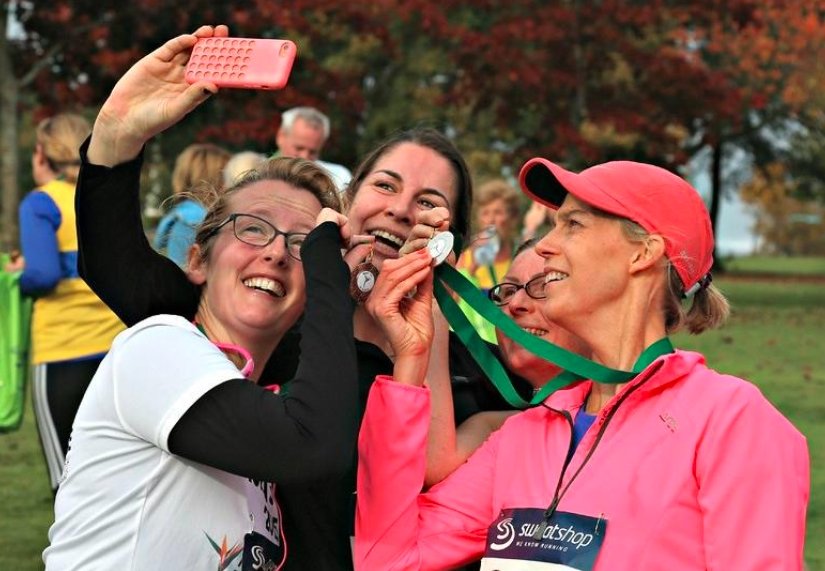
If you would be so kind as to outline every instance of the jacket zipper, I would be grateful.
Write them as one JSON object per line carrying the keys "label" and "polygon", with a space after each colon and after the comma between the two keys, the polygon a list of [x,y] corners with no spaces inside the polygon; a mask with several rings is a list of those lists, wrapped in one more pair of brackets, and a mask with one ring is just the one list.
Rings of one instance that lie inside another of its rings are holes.
{"label": "jacket zipper", "polygon": [[573,447],[574,435],[574,424],[573,419],[568,410],[559,410],[548,407],[548,409],[563,415],[568,423],[570,428],[570,436],[567,454],[561,472],[554,494],[554,499],[550,506],[545,510],[544,519],[545,522],[551,517],[558,503],[556,498],[560,498],[560,491],[565,474],[573,455],[571,451]]}
{"label": "jacket zipper", "polygon": [[548,525],[549,520],[555,512],[563,496],[581,472],[594,453],[615,413],[625,400],[649,379],[653,375],[648,375],[647,379],[634,385],[626,392],[609,412],[601,426],[594,442],[581,464],[569,481],[562,490],[562,485],[566,471],[572,459],[573,435],[573,419],[567,410],[554,409],[550,407],[545,407],[564,416],[570,427],[570,443],[568,447],[567,455],[556,488],[552,502],[545,511],[542,523],[533,535],[535,539],[540,538]]}

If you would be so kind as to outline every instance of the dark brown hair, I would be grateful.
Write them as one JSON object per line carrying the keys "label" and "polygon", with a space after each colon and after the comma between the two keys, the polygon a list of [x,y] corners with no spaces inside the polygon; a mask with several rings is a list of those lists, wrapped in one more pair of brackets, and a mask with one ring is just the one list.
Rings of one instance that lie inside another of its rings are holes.
{"label": "dark brown hair", "polygon": [[454,144],[443,134],[435,129],[426,127],[418,127],[397,133],[381,143],[370,152],[356,168],[346,191],[347,204],[351,204],[363,181],[382,157],[401,144],[406,143],[411,143],[431,149],[443,157],[450,163],[456,178],[456,191],[457,203],[452,214],[452,226],[462,244],[466,244],[470,227],[470,215],[473,198],[473,188],[471,176],[465,160]]}

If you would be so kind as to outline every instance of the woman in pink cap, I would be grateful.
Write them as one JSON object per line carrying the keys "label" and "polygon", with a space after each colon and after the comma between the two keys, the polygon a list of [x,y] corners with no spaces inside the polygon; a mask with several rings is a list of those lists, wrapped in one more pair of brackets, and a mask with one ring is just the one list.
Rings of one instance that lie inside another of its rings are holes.
{"label": "woman in pink cap", "polygon": [[[356,567],[363,570],[448,569],[483,556],[481,570],[568,569],[595,570],[736,570],[801,569],[806,509],[809,491],[809,460],[805,439],[749,382],[708,369],[701,354],[673,349],[666,336],[682,327],[695,334],[722,324],[729,313],[727,301],[711,283],[713,237],[708,214],[697,192],[681,178],[655,166],[632,162],[610,162],[575,174],[543,159],[531,159],[520,172],[521,188],[534,199],[556,210],[557,225],[535,248],[544,259],[544,316],[588,342],[596,365],[636,373],[620,385],[584,379],[552,394],[539,406],[509,418],[464,465],[439,484],[422,493],[430,397],[425,382],[432,332],[430,275],[415,254],[387,262],[369,304],[396,350],[394,376],[379,378],[373,386],[360,434]],[[414,298],[404,295],[416,286]]]}

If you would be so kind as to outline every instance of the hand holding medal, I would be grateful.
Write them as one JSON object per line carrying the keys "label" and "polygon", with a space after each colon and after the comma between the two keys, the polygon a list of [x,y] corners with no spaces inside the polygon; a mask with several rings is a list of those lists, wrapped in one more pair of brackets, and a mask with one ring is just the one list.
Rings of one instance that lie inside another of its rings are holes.
{"label": "hand holding medal", "polygon": [[[452,252],[454,244],[454,236],[449,230],[449,210],[440,206],[419,214],[417,223],[412,229],[404,245],[398,252],[401,257],[421,249],[426,248],[434,261],[434,265],[438,265],[447,260]],[[366,258],[352,270],[349,292],[357,302],[362,303],[367,299],[374,288],[377,280],[379,271],[372,262],[372,249]],[[416,293],[414,288],[407,294],[408,298]],[[456,259],[453,254],[453,264]]]}
{"label": "hand holding medal", "polygon": [[450,217],[450,211],[444,207],[437,207],[419,213],[415,225],[410,232],[406,242],[398,252],[402,256],[426,247],[430,251],[436,266],[448,259],[453,247],[454,237],[449,231]]}
{"label": "hand holding medal", "polygon": [[358,264],[352,269],[349,290],[351,296],[357,303],[363,303],[374,288],[378,275],[378,269],[372,264],[373,252],[373,248],[370,246],[370,251],[365,260]]}
{"label": "hand holding medal", "polygon": [[331,221],[338,224],[342,243],[347,247],[342,252],[345,261],[351,269],[350,293],[355,300],[361,303],[373,288],[379,272],[371,262],[375,236],[353,234],[347,216],[328,208],[323,208],[316,219],[316,225]]}
{"label": "hand holding medal", "polygon": [[379,325],[389,344],[394,363],[393,376],[397,381],[417,385],[423,383],[434,333],[433,312],[433,268],[434,260],[427,249],[420,249],[401,258],[384,260],[380,276],[376,281],[373,293],[365,302],[366,309]]}

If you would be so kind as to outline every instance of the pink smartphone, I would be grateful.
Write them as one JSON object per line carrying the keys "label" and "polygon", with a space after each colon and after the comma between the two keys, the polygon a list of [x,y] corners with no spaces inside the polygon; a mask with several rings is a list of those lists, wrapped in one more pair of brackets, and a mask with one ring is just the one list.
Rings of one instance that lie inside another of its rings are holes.
{"label": "pink smartphone", "polygon": [[219,87],[230,88],[263,89],[282,89],[287,83],[297,51],[296,45],[290,40],[247,38],[211,37],[199,39],[193,49],[185,71],[185,80],[190,83],[203,80],[212,82]]}

